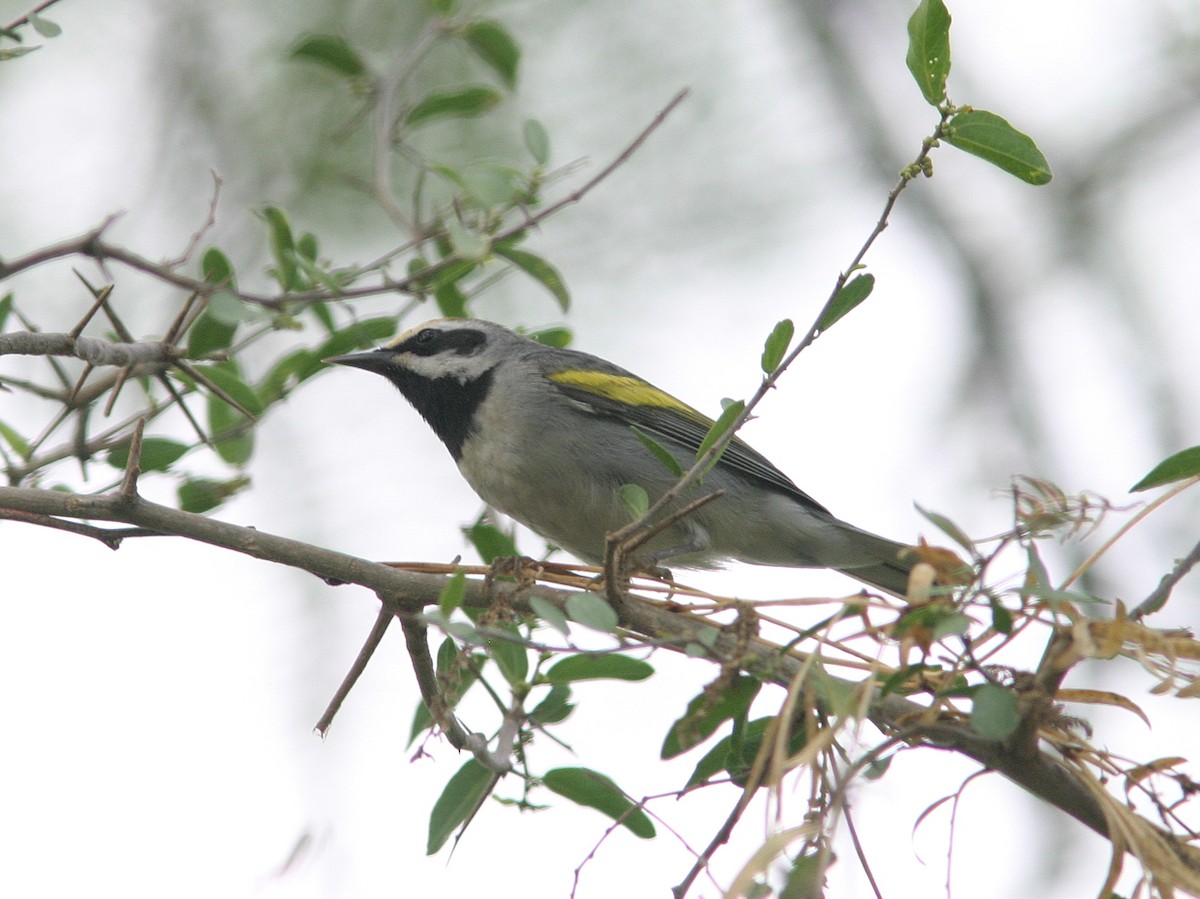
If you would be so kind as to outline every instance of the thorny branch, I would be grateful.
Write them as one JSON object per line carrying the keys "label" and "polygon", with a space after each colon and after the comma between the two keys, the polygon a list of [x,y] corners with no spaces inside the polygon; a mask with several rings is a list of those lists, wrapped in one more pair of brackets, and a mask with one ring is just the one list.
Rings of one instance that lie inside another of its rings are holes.
{"label": "thorny branch", "polygon": [[[108,521],[131,525],[143,533],[178,536],[304,570],[328,581],[364,586],[385,598],[400,614],[436,603],[446,582],[444,577],[398,569],[269,533],[178,510],[126,495],[82,496],[29,488],[0,487],[0,508],[9,515],[23,514],[36,524],[38,519]],[[1044,749],[1014,755],[1004,742],[981,737],[967,722],[892,692],[872,702],[867,716],[886,735],[898,735],[907,742],[957,752],[1003,775],[1015,784],[1132,852],[1129,844],[1115,841],[1113,810],[1070,762]],[[657,645],[683,651],[698,643],[711,646],[718,657],[740,651],[741,668],[764,681],[787,687],[809,662],[809,655],[794,649],[782,654],[779,647],[758,638],[745,646],[737,636],[694,615],[632,595],[626,597],[620,625],[629,632],[653,638]],[[484,583],[467,579],[464,602],[467,607],[484,609],[495,599],[527,613],[530,599],[537,597],[563,608],[574,592],[535,584]],[[1132,816],[1152,839],[1166,848],[1178,869],[1176,875],[1200,889],[1200,855],[1191,845],[1136,816]]]}

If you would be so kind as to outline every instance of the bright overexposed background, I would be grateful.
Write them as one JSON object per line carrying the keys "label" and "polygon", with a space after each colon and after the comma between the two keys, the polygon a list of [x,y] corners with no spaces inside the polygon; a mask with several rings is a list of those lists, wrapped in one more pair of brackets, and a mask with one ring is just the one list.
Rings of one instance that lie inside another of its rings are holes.
{"label": "bright overexposed background", "polygon": [[[1190,2],[975,0],[954,4],[952,98],[1003,114],[1038,141],[1056,173],[1051,185],[1035,189],[949,147],[934,154],[935,178],[912,185],[870,260],[876,294],[801,358],[743,435],[840,517],[901,540],[938,535],[912,508],[916,500],[982,537],[1010,524],[1004,491],[1014,473],[1036,474],[1128,504],[1127,488],[1168,452],[1200,442],[1198,278],[1200,13]],[[608,822],[564,802],[530,815],[488,802],[452,857],[423,855],[429,808],[460,760],[442,743],[416,761],[405,745],[417,695],[401,640],[390,637],[323,742],[311,729],[370,627],[377,605],[368,593],[177,539],[132,540],[116,553],[81,538],[5,522],[0,528],[0,680],[5,709],[0,774],[0,895],[46,898],[119,889],[125,896],[563,896]],[[474,309],[505,324],[570,324],[578,347],[610,358],[709,412],[755,389],[762,338],[784,316],[806,325],[875,222],[888,189],[936,121],[903,66],[910,3],[759,0],[600,4],[515,0],[486,7],[515,34],[525,54],[510,122],[536,116],[551,134],[555,164],[583,161],[578,180],[605,163],[683,86],[693,94],[646,146],[584,202],[545,223],[531,245],[560,267],[575,301],[565,317],[537,285],[511,277]],[[211,241],[228,249],[249,288],[268,257],[254,206],[280,205],[340,263],[366,262],[401,238],[357,192],[322,174],[322,159],[355,150],[327,145],[346,108],[329,104],[329,82],[285,57],[303,32],[338,29],[386,62],[411,39],[415,3],[63,2],[46,12],[65,32],[28,57],[0,65],[0,257],[11,257],[82,232],[122,209],[109,237],[152,259],[176,256],[206,215],[214,169],[226,183]],[[383,380],[341,369],[322,376],[264,422],[251,472],[254,489],[215,513],[221,518],[372,558],[447,561],[466,550],[457,526],[479,510],[440,444]],[[992,775],[968,786],[954,825],[956,896],[1094,895],[1107,872],[1105,843]],[[665,725],[713,672],[660,654],[647,683],[581,686],[582,709],[564,730],[583,764],[609,773],[633,796],[685,782],[694,757],[664,766],[657,759]],[[919,813],[975,769],[931,750],[902,756],[884,779],[851,794],[855,820],[886,897],[924,897],[945,891],[948,812],[912,830]],[[653,843],[616,832],[581,872],[577,897],[663,895],[691,865],[688,849],[662,829]],[[1153,698],[1134,667],[1088,672],[1151,710],[1153,733],[1129,714],[1085,711],[1104,741],[1139,759],[1195,753],[1199,742],[1186,701]],[[1136,603],[1196,540],[1197,504],[1186,499],[1137,531],[1097,567],[1095,590]],[[68,329],[82,310],[80,286],[68,269],[44,267],[5,284],[45,330]],[[854,590],[832,574],[735,568],[697,580],[723,593],[759,598]],[[705,845],[735,800],[721,790],[653,806],[695,849]],[[148,333],[174,317],[178,297],[118,269],[115,298]],[[713,867],[725,885],[770,827],[758,806]],[[830,896],[866,896],[867,885],[844,840],[830,874]],[[1197,588],[1187,581],[1155,624],[1183,627],[1195,620]],[[0,419],[26,415],[21,398],[0,393]],[[785,806],[791,824],[803,817],[805,795]],[[1059,578],[1083,555],[1065,548]],[[25,7],[1,0],[0,23]],[[574,762],[546,752],[545,767]],[[692,895],[720,895],[709,880]]]}

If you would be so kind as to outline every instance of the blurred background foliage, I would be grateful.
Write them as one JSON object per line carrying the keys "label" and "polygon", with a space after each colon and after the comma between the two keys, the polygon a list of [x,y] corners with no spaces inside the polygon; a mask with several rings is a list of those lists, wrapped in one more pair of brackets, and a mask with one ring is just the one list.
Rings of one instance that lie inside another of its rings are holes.
{"label": "blurred background foliage", "polygon": [[[879,279],[873,298],[801,361],[746,436],[842,517],[903,539],[921,530],[911,500],[945,511],[975,535],[1003,529],[1009,509],[987,497],[1023,471],[1126,502],[1125,490],[1166,454],[1198,442],[1200,389],[1194,362],[1200,327],[1193,291],[1200,269],[1194,199],[1200,195],[1200,16],[1190,2],[1040,4],[1027,0],[955,5],[953,97],[1002,111],[1041,145],[1056,179],[1035,191],[963,154],[934,153],[934,178],[908,191],[870,266]],[[935,122],[903,68],[908,4],[877,0],[579,4],[526,0],[471,7],[508,28],[522,52],[516,87],[490,115],[430,123],[415,139],[423,157],[457,167],[529,165],[522,124],[532,117],[551,135],[552,190],[565,191],[601,167],[683,86],[693,94],[651,142],[585,202],[547,221],[528,243],[563,274],[575,301],[567,317],[544,290],[519,275],[502,278],[471,309],[506,323],[572,325],[578,346],[616,360],[711,412],[718,398],[752,386],[761,339],[778,318],[812,316],[876,218],[886,190]],[[118,2],[99,6],[65,1],[45,13],[65,30],[32,55],[0,65],[1,254],[8,258],[88,229],[123,208],[110,236],[151,259],[176,255],[206,216],[213,169],[225,182],[210,242],[228,253],[244,289],[268,290],[268,232],[256,210],[275,205],[339,267],[372,261],[409,237],[363,187],[371,179],[371,132],[353,83],[291,54],[306,34],[341,34],[373,70],[389,72],[419,40],[432,12],[417,2]],[[329,376],[269,421],[253,476],[256,489],[223,514],[250,517],[263,527],[381,557],[449,558],[463,549],[453,527],[477,508],[438,447],[417,441],[391,393]],[[1092,591],[1138,600],[1195,540],[1196,500],[1186,497],[1131,534],[1093,574]],[[323,587],[281,578],[271,589],[307,597],[308,625],[294,625],[292,675],[318,698],[330,675],[302,655],[351,623],[329,608]],[[5,285],[44,330],[68,330],[87,302],[71,273],[37,269]],[[412,97],[450,85],[497,83],[493,69],[450,42],[413,69]],[[178,297],[147,280],[121,274],[116,294],[135,334],[161,333],[178,311]],[[1077,850],[1062,844],[1023,876],[1041,885],[1072,874]],[[1181,591],[1156,624],[1189,624],[1196,615],[1195,590]],[[417,170],[402,153],[391,160],[397,196],[406,196]],[[396,312],[394,295],[354,303],[360,317]],[[264,343],[260,365],[299,338],[284,332]],[[1040,820],[1040,833],[1068,840],[1053,817]],[[419,512],[420,534],[400,530],[409,509]],[[1064,547],[1063,571],[1085,553]],[[26,10],[5,0],[2,22]],[[7,416],[27,399],[4,395]],[[408,324],[437,314],[421,308]]]}

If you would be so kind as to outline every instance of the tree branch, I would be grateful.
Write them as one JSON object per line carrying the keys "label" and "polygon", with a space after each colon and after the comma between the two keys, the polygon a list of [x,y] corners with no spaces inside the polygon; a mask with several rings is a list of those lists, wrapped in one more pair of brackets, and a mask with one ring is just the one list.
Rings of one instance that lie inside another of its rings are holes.
{"label": "tree branch", "polygon": [[72,356],[96,365],[128,366],[142,364],[167,363],[177,360],[181,353],[175,348],[159,342],[114,342],[99,338],[83,337],[68,333],[16,332],[0,335],[0,355]]}
{"label": "tree branch", "polygon": [[[119,522],[162,535],[175,535],[310,572],[332,583],[358,584],[372,590],[397,612],[412,614],[437,601],[446,577],[404,570],[268,533],[122,495],[84,496],[31,488],[0,487],[0,513],[68,519]],[[886,735],[900,734],[906,741],[957,752],[1004,776],[1023,789],[1069,815],[1106,838],[1111,838],[1109,819],[1097,797],[1067,765],[1044,749],[1017,757],[1001,742],[982,738],[963,721],[893,693],[874,701],[868,717]],[[622,627],[654,640],[657,645],[683,649],[698,642],[712,646],[718,657],[738,651],[743,668],[760,679],[786,687],[806,663],[806,653],[787,651],[759,638],[739,648],[737,636],[697,617],[630,595],[622,607]],[[468,579],[463,604],[473,608],[487,608],[494,600],[528,612],[530,598],[540,597],[563,609],[575,591],[538,585],[496,582],[489,585]],[[1200,876],[1200,861],[1194,848],[1157,827],[1152,829],[1164,839],[1187,870]]]}

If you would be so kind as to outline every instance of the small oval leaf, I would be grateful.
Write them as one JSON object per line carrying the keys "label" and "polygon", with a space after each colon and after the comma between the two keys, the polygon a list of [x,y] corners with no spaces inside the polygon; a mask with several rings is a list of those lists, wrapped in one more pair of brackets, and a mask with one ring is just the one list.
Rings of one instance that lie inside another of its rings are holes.
{"label": "small oval leaf", "polygon": [[[147,437],[142,442],[138,468],[143,472],[162,471],[167,469],[190,449],[188,445],[164,438],[154,437]],[[110,451],[107,456],[106,461],[115,468],[124,469],[128,464],[130,445],[127,443]]]}
{"label": "small oval leaf", "polygon": [[443,616],[448,617],[461,606],[465,595],[466,579],[464,572],[459,571],[452,574],[440,592],[437,604]]}
{"label": "small oval leaf", "polygon": [[544,259],[532,253],[509,246],[497,244],[493,249],[496,255],[503,257],[541,284],[555,297],[564,312],[568,311],[570,303],[570,296],[564,281],[558,271]]}
{"label": "small oval leaf", "polygon": [[341,36],[326,34],[313,34],[302,38],[291,52],[292,58],[310,61],[328,68],[341,75],[351,78],[359,78],[367,73],[367,68],[360,55]]}
{"label": "small oval leaf", "polygon": [[981,685],[974,694],[970,722],[973,729],[986,739],[1001,740],[1006,738],[1014,732],[1020,721],[1015,695],[1012,691],[994,684]]}
{"label": "small oval leaf", "polygon": [[908,22],[909,45],[905,62],[929,105],[937,106],[946,99],[946,83],[951,66],[949,35],[951,17],[942,0],[922,0]]}
{"label": "small oval leaf", "polygon": [[684,472],[682,467],[676,458],[663,446],[647,434],[635,426],[631,425],[632,430],[638,438],[663,465],[677,478],[681,477]]}
{"label": "small oval leaf", "polygon": [[618,494],[630,515],[632,521],[638,521],[645,515],[649,507],[649,498],[644,488],[635,484],[626,484],[618,487]]}
{"label": "small oval leaf", "polygon": [[639,837],[647,839],[655,837],[655,829],[649,817],[629,799],[614,781],[602,774],[587,768],[559,768],[546,772],[542,780],[544,784],[554,792],[580,805],[595,809],[619,822]]}
{"label": "small oval leaf", "polygon": [[819,333],[825,331],[860,304],[872,293],[876,278],[868,272],[854,277],[841,288],[824,312],[819,321],[817,326]]}
{"label": "small oval leaf", "polygon": [[546,673],[547,680],[552,683],[567,683],[580,680],[601,679],[614,679],[632,681],[641,681],[651,676],[655,671],[650,664],[642,660],[619,654],[579,654],[562,659],[554,664]]}
{"label": "small oval leaf", "polygon": [[456,91],[434,93],[427,96],[420,101],[410,110],[405,118],[405,124],[412,128],[440,118],[462,117],[475,117],[487,112],[499,104],[503,96],[493,88],[482,86],[473,86]]}
{"label": "small oval leaf", "polygon": [[594,593],[579,593],[571,595],[566,601],[566,613],[571,620],[596,630],[610,633],[616,630],[619,623],[618,615],[604,598]]}
{"label": "small oval leaf", "polygon": [[535,119],[528,119],[523,126],[523,138],[525,145],[536,163],[540,166],[544,166],[549,162],[550,152],[549,137],[543,125]]}
{"label": "small oval leaf", "polygon": [[432,855],[440,849],[458,826],[469,820],[489,794],[495,782],[495,775],[473,758],[465,763],[451,779],[435,803],[431,812],[427,843],[427,854]]}
{"label": "small oval leaf", "polygon": [[761,363],[762,370],[766,374],[772,374],[780,365],[790,345],[794,335],[794,323],[789,319],[785,319],[777,323],[765,342]]}
{"label": "small oval leaf", "polygon": [[708,739],[724,721],[745,716],[761,685],[757,679],[746,675],[738,675],[719,694],[713,695],[708,688],[691,700],[683,716],[673,723],[664,740],[661,752],[662,759],[670,759],[683,753]]}
{"label": "small oval leaf", "polygon": [[495,71],[502,81],[510,90],[515,87],[520,54],[520,49],[509,33],[497,22],[490,20],[480,20],[468,24],[463,31],[463,36],[467,43],[479,58]]}
{"label": "small oval leaf", "polygon": [[1052,177],[1048,162],[1031,138],[1016,129],[1003,118],[991,112],[971,109],[955,115],[945,128],[944,139],[949,144],[985,160],[1028,183],[1037,186],[1047,184]]}

